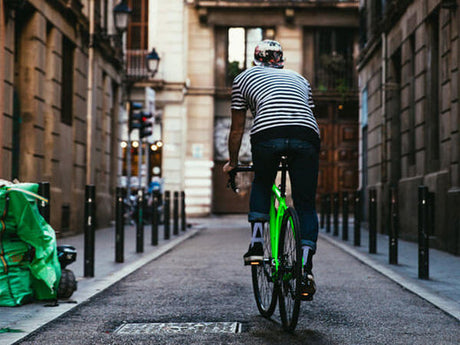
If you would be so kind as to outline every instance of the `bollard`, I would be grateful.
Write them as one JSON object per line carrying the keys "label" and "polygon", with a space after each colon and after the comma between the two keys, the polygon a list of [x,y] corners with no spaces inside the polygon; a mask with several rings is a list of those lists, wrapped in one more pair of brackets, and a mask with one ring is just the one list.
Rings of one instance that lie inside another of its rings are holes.
{"label": "bollard", "polygon": [[178,191],[174,191],[173,196],[173,234],[177,236],[179,232],[179,195]]}
{"label": "bollard", "polygon": [[50,183],[48,182],[40,182],[38,185],[38,194],[46,199],[47,199],[47,201],[41,200],[39,200],[38,206],[39,212],[47,223],[50,223]]}
{"label": "bollard", "polygon": [[369,253],[375,254],[377,251],[377,189],[369,189]]}
{"label": "bollard", "polygon": [[333,236],[338,236],[339,232],[339,193],[334,193],[333,196],[333,228],[334,226],[333,232]]}
{"label": "bollard", "polygon": [[342,197],[342,240],[347,241],[348,241],[348,222],[349,202],[349,196],[348,192],[343,192]]}
{"label": "bollard", "polygon": [[95,222],[95,185],[86,185],[85,196],[85,207],[84,212],[85,218],[84,247],[84,277],[94,277],[94,267],[95,245],[95,230],[94,226]]}
{"label": "bollard", "polygon": [[389,245],[389,264],[398,265],[398,247],[399,225],[398,203],[397,188],[392,186],[390,189],[390,222]]}
{"label": "bollard", "polygon": [[361,244],[361,191],[360,190],[356,191],[355,190],[354,199],[354,246],[360,246]]}
{"label": "bollard", "polygon": [[123,263],[124,261],[124,204],[125,190],[121,187],[116,187],[116,218],[115,241],[115,261],[118,263]]}
{"label": "bollard", "polygon": [[418,238],[419,242],[418,259],[418,277],[421,279],[429,279],[429,209],[428,205],[429,199],[429,194],[427,186],[418,186]]}
{"label": "bollard", "polygon": [[182,231],[186,231],[186,220],[185,203],[185,192],[183,191],[181,191],[181,225]]}
{"label": "bollard", "polygon": [[329,233],[331,232],[331,198],[330,194],[326,194],[325,198],[326,214],[326,232]]}
{"label": "bollard", "polygon": [[323,229],[324,229],[325,218],[326,206],[326,199],[325,195],[321,195],[320,200],[321,211],[320,220],[320,228]]}
{"label": "bollard", "polygon": [[158,230],[159,216],[158,212],[159,198],[157,194],[153,193],[152,213],[151,236],[151,245],[155,245],[154,246],[158,245]]}
{"label": "bollard", "polygon": [[164,239],[166,240],[170,239],[170,191],[165,191],[164,200]]}
{"label": "bollard", "polygon": [[136,253],[142,253],[144,250],[144,222],[143,218],[144,200],[144,191],[142,188],[138,190],[137,207],[138,205],[137,211],[136,234]]}

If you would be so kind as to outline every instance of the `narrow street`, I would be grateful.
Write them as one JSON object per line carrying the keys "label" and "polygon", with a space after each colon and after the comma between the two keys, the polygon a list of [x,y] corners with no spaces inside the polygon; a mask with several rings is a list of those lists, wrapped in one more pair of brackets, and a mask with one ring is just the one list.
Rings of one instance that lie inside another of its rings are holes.
{"label": "narrow street", "polygon": [[[425,301],[414,295],[324,240],[320,241],[314,269],[319,290],[313,302],[303,302],[298,326],[294,335],[282,332],[277,309],[271,321],[259,316],[253,297],[250,270],[242,265],[242,255],[247,247],[249,232],[241,217],[225,217],[221,221],[217,220],[210,226],[158,259],[151,262],[98,295],[22,340],[20,344],[269,344],[458,344],[460,337],[459,322]],[[136,335],[113,333],[123,323],[173,323],[223,322],[238,322],[242,324],[241,333],[217,333],[140,334]]]}

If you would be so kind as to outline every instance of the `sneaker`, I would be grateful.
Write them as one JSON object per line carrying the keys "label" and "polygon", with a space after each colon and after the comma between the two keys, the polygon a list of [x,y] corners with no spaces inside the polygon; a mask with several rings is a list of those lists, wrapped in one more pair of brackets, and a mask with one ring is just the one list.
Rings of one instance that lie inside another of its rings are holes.
{"label": "sneaker", "polygon": [[258,242],[257,242],[252,246],[250,246],[248,252],[244,254],[243,259],[244,257],[244,265],[260,265],[263,261],[263,254],[264,256],[262,243]]}
{"label": "sneaker", "polygon": [[301,285],[300,299],[306,301],[312,301],[314,295],[316,291],[316,286],[314,278],[313,273],[310,271],[305,270],[305,272],[303,275]]}

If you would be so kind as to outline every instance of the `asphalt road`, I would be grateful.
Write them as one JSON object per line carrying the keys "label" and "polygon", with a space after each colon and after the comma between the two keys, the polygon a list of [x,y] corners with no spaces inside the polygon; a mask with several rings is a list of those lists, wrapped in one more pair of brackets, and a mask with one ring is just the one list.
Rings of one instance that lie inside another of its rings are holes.
{"label": "asphalt road", "polygon": [[[160,258],[148,264],[78,307],[25,338],[20,344],[237,344],[404,344],[431,345],[460,344],[460,323],[433,306],[326,242],[320,242],[314,270],[319,290],[313,302],[303,302],[298,326],[294,335],[282,332],[277,309],[271,321],[259,316],[253,297],[249,268],[242,266],[242,255],[247,248],[249,230],[240,223],[226,221],[204,230]],[[132,323],[201,322],[240,322],[243,326],[241,334],[152,334],[132,335],[113,333],[124,322]]]}

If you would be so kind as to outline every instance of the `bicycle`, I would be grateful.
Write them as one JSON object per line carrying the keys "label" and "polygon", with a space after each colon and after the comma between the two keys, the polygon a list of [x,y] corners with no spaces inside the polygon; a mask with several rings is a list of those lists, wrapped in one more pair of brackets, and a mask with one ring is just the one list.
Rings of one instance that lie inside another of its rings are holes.
{"label": "bicycle", "polygon": [[[297,324],[300,310],[302,269],[302,256],[300,232],[299,220],[295,209],[286,203],[286,191],[287,157],[283,156],[278,169],[281,173],[281,181],[279,187],[274,184],[272,188],[270,207],[270,219],[268,229],[264,231],[264,260],[251,266],[253,289],[257,307],[261,315],[267,318],[271,317],[275,310],[278,298],[280,316],[283,329],[290,332],[294,331]],[[235,179],[237,173],[254,171],[253,166],[237,166],[229,172],[230,177],[228,184],[234,191],[238,192]],[[308,295],[303,297],[308,300]]]}

